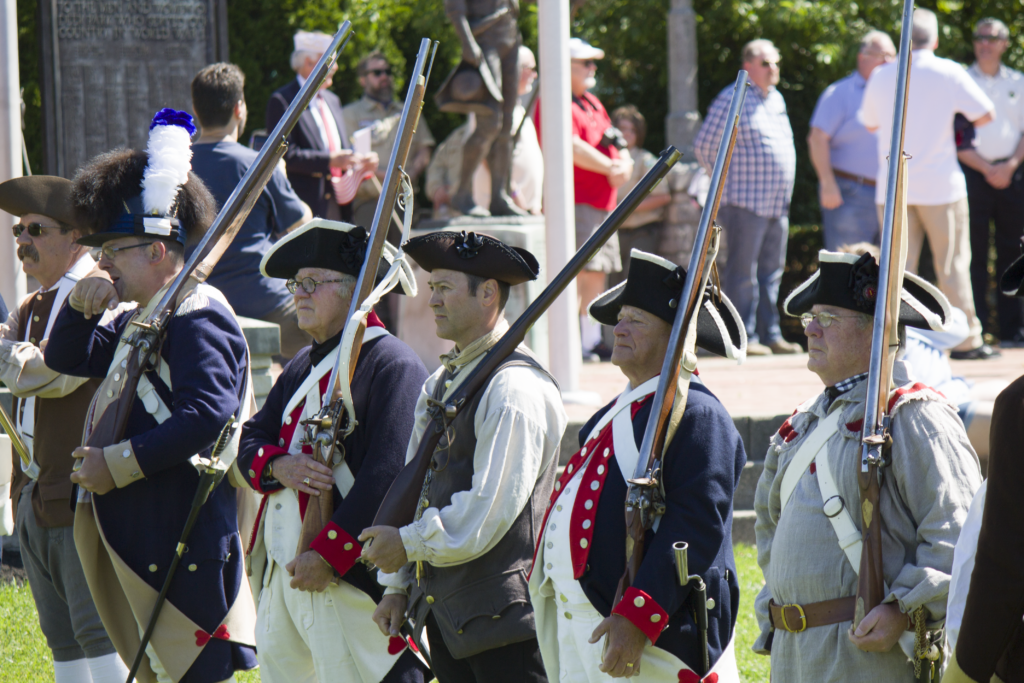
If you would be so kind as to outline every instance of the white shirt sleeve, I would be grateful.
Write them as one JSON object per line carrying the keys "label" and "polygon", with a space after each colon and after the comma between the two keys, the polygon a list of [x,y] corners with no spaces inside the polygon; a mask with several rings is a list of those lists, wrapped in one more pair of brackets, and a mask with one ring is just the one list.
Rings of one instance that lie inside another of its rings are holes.
{"label": "white shirt sleeve", "polygon": [[[425,561],[435,566],[452,566],[470,561],[486,553],[497,544],[526,506],[541,473],[557,456],[559,443],[567,421],[557,388],[540,372],[532,368],[514,366],[504,370],[492,379],[481,398],[474,420],[474,428],[477,441],[474,456],[474,472],[471,489],[453,494],[450,504],[440,510],[433,506],[425,510],[420,520],[402,528],[400,532],[410,561]],[[418,419],[414,434],[422,429]]]}
{"label": "white shirt sleeve", "polygon": [[966,71],[958,71],[956,81],[959,86],[959,90],[954,90],[950,95],[956,100],[955,110],[961,113],[970,121],[975,121],[990,112],[995,116],[995,105],[978,84]]}

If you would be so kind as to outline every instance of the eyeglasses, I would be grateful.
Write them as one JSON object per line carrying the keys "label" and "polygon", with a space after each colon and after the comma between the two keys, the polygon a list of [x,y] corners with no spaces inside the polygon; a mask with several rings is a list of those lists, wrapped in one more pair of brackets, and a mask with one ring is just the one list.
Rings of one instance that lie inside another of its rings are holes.
{"label": "eyeglasses", "polygon": [[316,281],[308,277],[299,281],[292,279],[286,280],[286,288],[294,295],[301,285],[302,290],[309,294],[313,294],[317,286],[321,284],[339,283],[345,280]]}
{"label": "eyeglasses", "polygon": [[125,250],[148,246],[152,244],[152,242],[143,242],[143,243],[121,247],[113,247],[105,246],[100,251],[102,256],[111,261],[115,259],[117,253]]}
{"label": "eyeglasses", "polygon": [[820,312],[816,314],[808,312],[800,315],[800,321],[804,329],[807,329],[810,324],[813,320],[817,320],[818,325],[824,329],[829,328],[835,320],[840,319],[857,317],[855,316],[843,316],[835,315],[825,312]]}
{"label": "eyeglasses", "polygon": [[46,227],[38,223],[31,223],[27,225],[19,223],[12,226],[13,235],[16,239],[20,237],[23,232],[27,231],[30,236],[34,238],[40,237]]}
{"label": "eyeglasses", "polygon": [[997,35],[990,35],[974,34],[973,37],[974,42],[991,43],[1007,40],[1008,39]]}
{"label": "eyeglasses", "polygon": [[588,59],[584,60],[580,59],[571,60],[587,68],[596,67],[596,60],[592,59]]}
{"label": "eyeglasses", "polygon": [[366,72],[367,74],[371,74],[376,77],[388,76],[388,77],[392,76],[392,69],[389,67],[385,69],[373,69]]}
{"label": "eyeglasses", "polygon": [[771,68],[779,68],[779,61],[762,60],[761,65],[762,67]]}

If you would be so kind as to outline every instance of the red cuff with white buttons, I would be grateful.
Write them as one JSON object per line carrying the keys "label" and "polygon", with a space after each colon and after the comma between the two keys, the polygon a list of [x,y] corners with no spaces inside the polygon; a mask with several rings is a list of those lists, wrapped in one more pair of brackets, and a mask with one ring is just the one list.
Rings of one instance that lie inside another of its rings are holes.
{"label": "red cuff with white buttons", "polygon": [[625,617],[647,636],[651,643],[655,643],[661,632],[668,623],[668,613],[652,598],[644,592],[634,587],[630,587],[626,591],[623,598],[611,612]]}
{"label": "red cuff with white buttons", "polygon": [[361,545],[349,534],[331,520],[309,546],[318,553],[337,571],[340,576],[344,576],[352,567],[361,555]]}
{"label": "red cuff with white buttons", "polygon": [[263,471],[267,464],[273,457],[287,453],[287,449],[273,445],[268,444],[259,448],[250,468],[247,473],[250,479],[251,484],[256,491],[260,493],[268,493],[262,489],[262,485]]}

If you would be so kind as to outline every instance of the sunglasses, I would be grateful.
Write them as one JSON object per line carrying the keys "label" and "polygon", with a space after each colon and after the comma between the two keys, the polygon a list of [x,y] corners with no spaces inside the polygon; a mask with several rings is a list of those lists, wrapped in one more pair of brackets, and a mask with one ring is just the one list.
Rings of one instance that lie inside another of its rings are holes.
{"label": "sunglasses", "polygon": [[596,66],[596,60],[592,59],[588,59],[584,60],[571,60],[580,64],[586,68],[590,68]]}
{"label": "sunglasses", "polygon": [[376,77],[380,77],[385,76],[392,77],[392,70],[390,67],[385,69],[375,69],[369,70],[365,73],[370,74]]}
{"label": "sunglasses", "polygon": [[974,42],[991,43],[1003,41],[1008,39],[1006,38],[995,35],[984,35],[977,34],[973,35]]}
{"label": "sunglasses", "polygon": [[12,231],[15,238],[19,238],[24,231],[27,231],[30,236],[34,238],[40,237],[47,226],[44,226],[38,223],[31,223],[27,225],[19,223],[12,226]]}
{"label": "sunglasses", "polygon": [[761,66],[767,68],[778,68],[780,62],[776,61],[764,60],[761,62]]}
{"label": "sunglasses", "polygon": [[292,279],[286,280],[286,287],[290,293],[295,294],[300,287],[304,291],[309,294],[313,294],[317,286],[321,284],[339,283],[344,281],[342,280],[318,281],[308,277],[299,281]]}

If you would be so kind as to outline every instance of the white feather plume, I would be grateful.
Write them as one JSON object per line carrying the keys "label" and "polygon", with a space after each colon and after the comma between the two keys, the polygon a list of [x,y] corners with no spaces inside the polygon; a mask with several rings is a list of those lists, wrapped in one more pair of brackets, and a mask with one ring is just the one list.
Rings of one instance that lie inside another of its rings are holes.
{"label": "white feather plume", "polygon": [[186,183],[191,166],[190,161],[192,156],[190,135],[187,130],[176,125],[157,125],[150,132],[147,148],[149,159],[142,183],[143,188],[142,197],[144,210],[147,215],[167,216],[174,202],[179,188]]}

